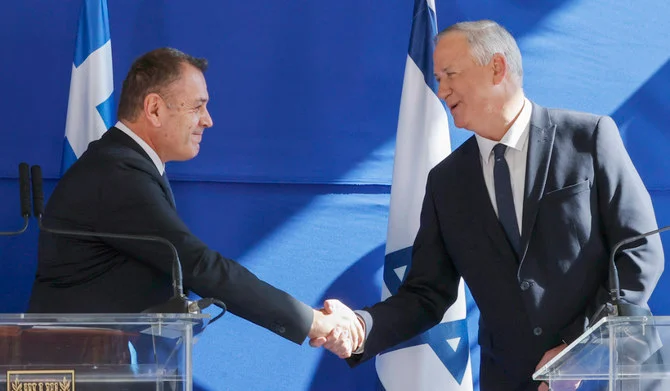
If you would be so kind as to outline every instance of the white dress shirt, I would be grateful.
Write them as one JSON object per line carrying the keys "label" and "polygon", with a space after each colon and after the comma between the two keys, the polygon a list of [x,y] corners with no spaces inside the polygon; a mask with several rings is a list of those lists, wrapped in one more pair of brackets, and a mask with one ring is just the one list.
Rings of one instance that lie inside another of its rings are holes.
{"label": "white dress shirt", "polygon": [[165,165],[160,159],[157,153],[143,140],[129,128],[119,120],[115,125],[115,127],[122,131],[134,140],[149,156],[156,167],[160,175],[163,176],[165,169]]}
{"label": "white dress shirt", "polygon": [[494,175],[494,165],[495,161],[493,152],[493,148],[499,143],[506,145],[505,158],[510,170],[511,185],[515,210],[519,229],[521,232],[522,224],[526,169],[530,121],[532,110],[531,102],[524,98],[524,104],[522,109],[516,120],[499,142],[475,135],[479,148],[484,180],[487,188],[488,193],[496,215],[499,213],[495,196]]}

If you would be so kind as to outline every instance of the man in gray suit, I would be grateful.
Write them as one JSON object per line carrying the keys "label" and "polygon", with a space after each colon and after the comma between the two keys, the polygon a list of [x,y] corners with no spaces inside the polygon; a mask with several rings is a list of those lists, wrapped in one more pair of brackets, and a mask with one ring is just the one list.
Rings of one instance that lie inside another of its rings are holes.
{"label": "man in gray suit", "polygon": [[[476,134],[430,171],[420,219],[420,227],[414,243],[411,270],[397,294],[358,313],[367,338],[361,346],[350,343],[346,333],[334,332],[328,337],[311,340],[312,345],[323,345],[342,357],[348,357],[353,366],[436,325],[456,298],[459,279],[464,277],[481,312],[479,338],[481,349],[480,387],[482,391],[529,390],[546,389],[546,385],[532,381],[531,374],[583,333],[590,317],[607,299],[608,256],[615,242],[657,228],[650,197],[625,150],[616,125],[610,117],[541,107],[524,97],[521,55],[512,35],[492,20],[458,23],[439,33],[434,54],[434,72],[439,85],[438,95],[446,104],[457,127],[469,129]],[[640,241],[616,255],[623,300],[645,308],[663,269],[664,261],[660,240],[657,235]]]}

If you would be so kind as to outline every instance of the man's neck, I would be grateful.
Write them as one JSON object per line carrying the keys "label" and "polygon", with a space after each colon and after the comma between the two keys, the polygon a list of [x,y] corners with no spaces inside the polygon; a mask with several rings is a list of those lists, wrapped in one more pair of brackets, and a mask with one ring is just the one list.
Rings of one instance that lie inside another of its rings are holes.
{"label": "man's neck", "polygon": [[148,135],[141,123],[137,122],[133,122],[123,119],[118,120],[129,128],[132,132],[140,138],[150,147],[155,151],[156,149],[151,139]]}
{"label": "man's neck", "polygon": [[134,123],[120,120],[116,125],[121,131],[125,133],[131,138],[145,151],[152,161],[158,170],[159,174],[163,175],[165,167],[164,162],[160,158],[157,152],[142,138],[138,132],[136,127],[130,128],[135,125]]}
{"label": "man's neck", "polygon": [[505,123],[505,132],[509,129],[516,120],[523,109],[525,103],[525,99],[522,91],[514,95],[507,103],[503,105],[502,111],[502,115]]}
{"label": "man's neck", "polygon": [[493,125],[490,127],[488,132],[476,132],[481,136],[496,141],[500,141],[517,119],[523,109],[525,102],[525,98],[522,90],[518,90],[520,91],[512,96],[512,97],[502,104],[500,111],[500,115]]}

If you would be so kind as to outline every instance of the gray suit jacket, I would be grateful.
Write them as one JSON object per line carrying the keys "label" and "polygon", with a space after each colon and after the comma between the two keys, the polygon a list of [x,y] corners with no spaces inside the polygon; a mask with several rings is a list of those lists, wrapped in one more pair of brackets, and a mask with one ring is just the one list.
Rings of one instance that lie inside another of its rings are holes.
{"label": "gray suit jacket", "polygon": [[[459,277],[464,277],[481,312],[479,340],[482,350],[481,386],[499,390],[532,388],[531,375],[544,352],[564,341],[569,343],[582,333],[595,309],[607,300],[607,268],[610,249],[618,240],[657,228],[649,195],[623,146],[617,127],[611,118],[561,110],[547,109],[534,104],[531,116],[521,240],[522,256],[518,258],[510,246],[496,216],[484,183],[477,142],[473,136],[431,171],[428,178],[418,233],[414,244],[411,270],[397,294],[369,308],[374,324],[366,342],[365,353],[350,360],[352,366],[430,328],[441,320],[445,310],[456,300]],[[623,251],[616,258],[624,299],[644,307],[662,272],[664,262],[660,239],[656,236],[639,242],[636,248]]]}

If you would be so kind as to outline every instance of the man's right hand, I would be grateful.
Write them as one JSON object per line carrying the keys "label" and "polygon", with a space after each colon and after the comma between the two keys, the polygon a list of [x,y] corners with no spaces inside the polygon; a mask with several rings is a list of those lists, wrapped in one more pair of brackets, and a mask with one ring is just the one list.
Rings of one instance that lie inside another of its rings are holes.
{"label": "man's right hand", "polygon": [[361,320],[352,310],[338,300],[331,299],[324,302],[324,308],[314,312],[314,319],[309,333],[310,343],[312,347],[323,347],[329,350],[341,358],[347,358],[363,343],[365,336],[365,330]]}

